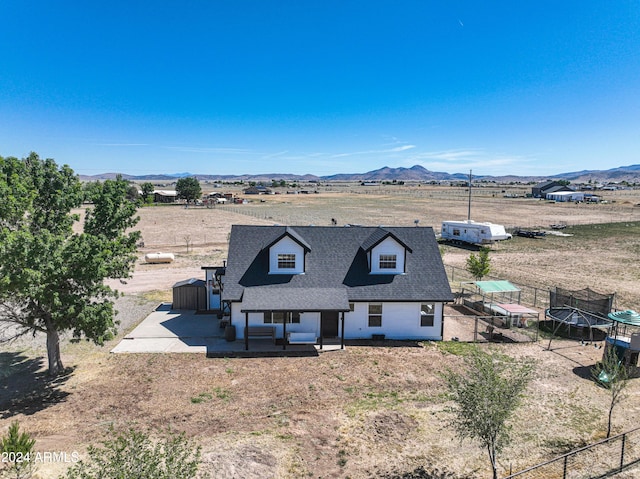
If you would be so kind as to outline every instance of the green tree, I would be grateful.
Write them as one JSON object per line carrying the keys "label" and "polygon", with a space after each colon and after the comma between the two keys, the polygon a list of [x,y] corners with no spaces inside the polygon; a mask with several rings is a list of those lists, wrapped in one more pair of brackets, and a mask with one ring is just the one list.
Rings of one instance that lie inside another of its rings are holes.
{"label": "green tree", "polygon": [[176,186],[176,191],[179,198],[182,198],[189,202],[199,199],[202,195],[201,187],[199,181],[194,177],[186,177],[178,179]]}
{"label": "green tree", "polygon": [[452,414],[449,424],[454,428],[461,440],[466,438],[478,441],[481,447],[487,450],[493,473],[493,478],[497,479],[497,455],[510,441],[510,427],[507,422],[519,405],[524,391],[532,375],[532,365],[528,363],[517,363],[504,357],[485,353],[478,350],[465,357],[465,369],[461,372],[456,372],[450,369],[443,374],[448,390],[448,397],[454,404],[449,410]]}
{"label": "green tree", "polygon": [[144,202],[147,203],[151,203],[153,200],[153,193],[155,189],[154,185],[153,184],[149,182],[144,182],[146,183],[142,183],[141,188],[143,196]]}
{"label": "green tree", "polygon": [[128,186],[126,192],[126,198],[130,201],[138,201],[140,197],[140,193],[138,188],[137,185],[133,184],[128,184]]}
{"label": "green tree", "polygon": [[602,360],[595,365],[591,370],[593,378],[603,387],[609,391],[609,407],[608,414],[607,433],[606,437],[609,438],[611,433],[613,412],[616,405],[623,400],[625,396],[624,392],[627,386],[630,377],[629,372],[626,366],[618,357],[614,347],[607,348]]}
{"label": "green tree", "polygon": [[101,187],[101,184],[98,180],[93,182],[89,182],[83,183],[82,188],[84,196],[83,197],[83,202],[92,203],[94,197],[99,191]]}
{"label": "green tree", "polygon": [[476,280],[480,280],[491,272],[490,258],[489,257],[490,249],[486,247],[481,247],[477,256],[472,252],[466,262],[466,269]]}
{"label": "green tree", "polygon": [[78,178],[67,165],[60,167],[51,159],[42,160],[33,152],[27,159],[0,158],[0,191],[5,199],[0,206],[0,322],[12,333],[9,339],[29,333],[40,332],[46,334],[49,374],[59,375],[64,369],[61,359],[59,334],[63,331],[70,331],[76,341],[83,337],[100,345],[116,333],[113,301],[118,292],[103,284],[106,278],[126,279],[130,276],[136,257],[136,245],[141,233],[130,230],[137,222],[135,205],[125,199],[128,184],[120,179],[104,181],[94,199],[93,208],[87,210],[83,231],[74,233],[73,224],[80,218],[71,211],[80,205],[82,198],[82,189]]}
{"label": "green tree", "polygon": [[26,479],[32,476],[34,469],[34,463],[32,455],[35,442],[28,433],[19,431],[19,423],[16,421],[10,425],[7,436],[0,438],[0,454],[4,463],[5,468],[0,470],[0,477],[10,477],[16,479]]}
{"label": "green tree", "polygon": [[102,447],[88,446],[88,460],[82,460],[68,470],[60,479],[101,479],[105,478],[148,479],[191,479],[196,477],[201,458],[201,447],[195,446],[182,434],[173,434],[169,432],[157,441],[153,441],[147,434],[131,429],[127,432],[119,434],[113,439],[103,441]]}

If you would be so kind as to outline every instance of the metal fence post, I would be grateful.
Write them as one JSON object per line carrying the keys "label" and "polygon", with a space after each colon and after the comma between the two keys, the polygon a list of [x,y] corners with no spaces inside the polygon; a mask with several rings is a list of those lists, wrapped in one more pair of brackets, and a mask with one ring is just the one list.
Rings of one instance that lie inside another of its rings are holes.
{"label": "metal fence post", "polygon": [[567,469],[568,455],[565,455],[564,459],[563,474],[563,479],[566,479]]}
{"label": "metal fence post", "polygon": [[621,451],[620,464],[620,473],[623,469],[624,465],[624,457],[626,438],[626,433],[622,435]]}

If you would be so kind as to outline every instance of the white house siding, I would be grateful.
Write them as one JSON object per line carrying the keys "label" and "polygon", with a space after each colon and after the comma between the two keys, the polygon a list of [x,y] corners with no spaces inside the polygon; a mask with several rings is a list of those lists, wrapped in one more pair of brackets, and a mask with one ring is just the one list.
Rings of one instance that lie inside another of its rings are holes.
{"label": "white house siding", "polygon": [[[369,309],[369,303],[360,302],[354,304],[354,311],[345,313],[345,339],[371,339],[373,334],[384,334],[386,339],[409,340],[441,340],[443,303],[435,303],[434,322],[433,327],[420,327],[421,318],[420,311],[422,303],[404,302],[382,302],[382,327],[368,327]],[[320,333],[320,312],[307,312],[301,314],[299,324],[287,323],[287,332],[315,332],[318,337]],[[241,311],[242,303],[233,303],[231,309],[231,322],[236,328],[237,338],[244,338],[245,314]],[[264,324],[264,313],[249,313],[249,326],[260,326],[271,325],[275,327],[277,338],[283,338],[283,324]]]}
{"label": "white house siding", "polygon": [[[270,273],[289,274],[299,274],[304,272],[304,250],[302,246],[289,237],[283,237],[282,239],[271,247],[269,255],[270,259],[270,265],[269,269]],[[279,269],[278,266],[278,254],[295,254],[296,260],[295,268]]]}
{"label": "white house siding", "polygon": [[384,334],[387,339],[426,339],[441,340],[443,306],[442,303],[435,303],[434,326],[430,327],[420,327],[420,308],[423,303],[403,302],[382,302],[382,327],[368,327],[369,303],[354,303],[354,311],[345,313],[345,339],[371,339],[372,334]]}
{"label": "white house siding", "polygon": [[[319,336],[320,326],[320,313],[310,312],[300,314],[300,323],[287,323],[287,332],[314,332]],[[242,311],[242,303],[232,303],[231,310],[231,324],[235,326],[237,338],[241,339],[244,338],[244,331],[246,322],[245,315]],[[276,338],[283,338],[283,324],[264,323],[264,315],[261,311],[257,313],[249,313],[249,326],[274,326],[276,333]]]}
{"label": "white house siding", "polygon": [[[371,273],[376,274],[383,274],[404,273],[405,250],[404,247],[399,244],[392,238],[388,237],[375,247],[372,249],[371,256]],[[396,255],[396,270],[386,269],[379,269],[380,255],[390,255],[388,254]]]}

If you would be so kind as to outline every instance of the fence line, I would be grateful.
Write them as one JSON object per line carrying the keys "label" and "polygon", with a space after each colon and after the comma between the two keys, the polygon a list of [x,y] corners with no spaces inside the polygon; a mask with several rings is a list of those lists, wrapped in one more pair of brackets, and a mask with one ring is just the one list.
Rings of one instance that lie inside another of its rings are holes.
{"label": "fence line", "polygon": [[524,342],[533,342],[537,341],[539,337],[538,322],[526,321],[518,321],[517,324],[505,324],[508,319],[487,315],[482,316],[462,315],[446,315],[446,319],[455,319],[457,323],[465,326],[454,340],[464,342],[487,342],[495,340],[523,343]]}
{"label": "fence line", "polygon": [[[546,309],[549,307],[549,289],[513,283],[521,290],[520,295],[520,302],[535,308]],[[474,282],[475,278],[465,269],[460,267],[449,265],[445,265],[447,275],[451,284],[459,283]],[[488,280],[502,280],[505,278],[488,275],[484,277]]]}
{"label": "fence line", "polygon": [[562,455],[551,460],[528,468],[505,477],[502,479],[544,479],[548,478],[569,479],[598,479],[608,477],[621,472],[636,464],[640,463],[640,428],[636,428],[610,438],[605,439]]}
{"label": "fence line", "polygon": [[[214,208],[218,208],[238,214],[261,219],[276,221],[283,224],[290,224],[291,219],[295,222],[305,223],[305,215],[300,215],[298,219],[295,219],[298,211],[292,211],[287,214],[280,215],[274,214],[273,209],[266,209],[269,205],[252,204],[251,206],[245,205],[225,204],[223,205],[215,205]],[[634,222],[639,220],[636,211],[621,207],[609,207],[609,222],[615,223],[626,222]],[[508,232],[513,232],[515,229],[524,227],[529,228],[544,228],[542,224],[530,221],[521,222],[514,224],[503,223]],[[369,192],[359,191],[351,191],[351,193],[360,195],[379,194],[396,197],[409,196],[416,196],[411,193],[398,194],[391,191],[373,191]],[[563,223],[570,226],[597,224],[602,222],[587,218],[583,219],[579,218],[573,218],[570,220],[563,220]],[[426,194],[420,194],[416,197],[440,198],[455,201],[466,201],[464,194],[458,197],[456,191],[456,195]],[[474,203],[490,203],[495,202],[495,198],[485,196],[474,199]],[[440,226],[439,223],[433,225],[434,232],[438,233]]]}

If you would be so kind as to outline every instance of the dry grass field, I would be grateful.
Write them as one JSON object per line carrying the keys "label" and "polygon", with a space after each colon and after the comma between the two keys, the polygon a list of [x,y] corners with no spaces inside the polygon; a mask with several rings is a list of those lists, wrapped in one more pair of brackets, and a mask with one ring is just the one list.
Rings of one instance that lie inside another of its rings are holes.
{"label": "dry grass field", "polygon": [[[101,348],[85,343],[64,345],[63,359],[73,370],[68,377],[51,384],[42,372],[45,351],[40,337],[0,348],[0,433],[16,420],[37,439],[37,451],[85,451],[87,445],[104,439],[110,424],[120,430],[132,426],[159,431],[167,427],[183,432],[203,446],[204,468],[215,478],[372,478],[414,470],[418,465],[433,465],[462,477],[490,478],[486,453],[471,442],[460,442],[446,426],[444,388],[439,373],[446,367],[458,368],[467,345],[456,343],[386,343],[382,346],[360,345],[310,358],[209,359],[198,355],[111,355],[115,340]],[[464,191],[423,187],[381,190],[321,189],[319,194],[254,197],[249,204],[212,208],[150,207],[139,210],[144,244],[133,278],[126,285],[114,284],[126,294],[118,302],[123,335],[161,300],[170,299],[170,285],[181,279],[204,276],[200,266],[221,264],[225,260],[230,224],[331,224],[376,224],[433,226],[437,230],[442,219],[466,219],[467,205]],[[522,198],[503,198],[502,189],[474,190],[472,219],[533,228],[548,228],[550,224],[567,223],[566,236],[548,236],[542,239],[518,238],[492,246],[491,259],[495,276],[525,285],[576,289],[588,286],[600,292],[616,292],[616,306],[640,310],[640,212],[638,191],[609,192],[607,205],[557,204]],[[609,395],[590,380],[589,370],[603,351],[569,340],[554,340],[554,351],[546,351],[547,342],[520,344],[484,344],[479,347],[505,354],[515,362],[527,358],[535,362],[535,377],[513,424],[514,443],[500,457],[501,473],[517,470],[604,437]],[[616,433],[637,426],[640,409],[640,379],[632,380],[627,395],[613,416]],[[444,246],[444,264],[463,267],[470,250]],[[176,261],[168,265],[144,264],[145,252],[174,252]],[[47,462],[38,468],[41,478],[57,477],[67,465]]]}

